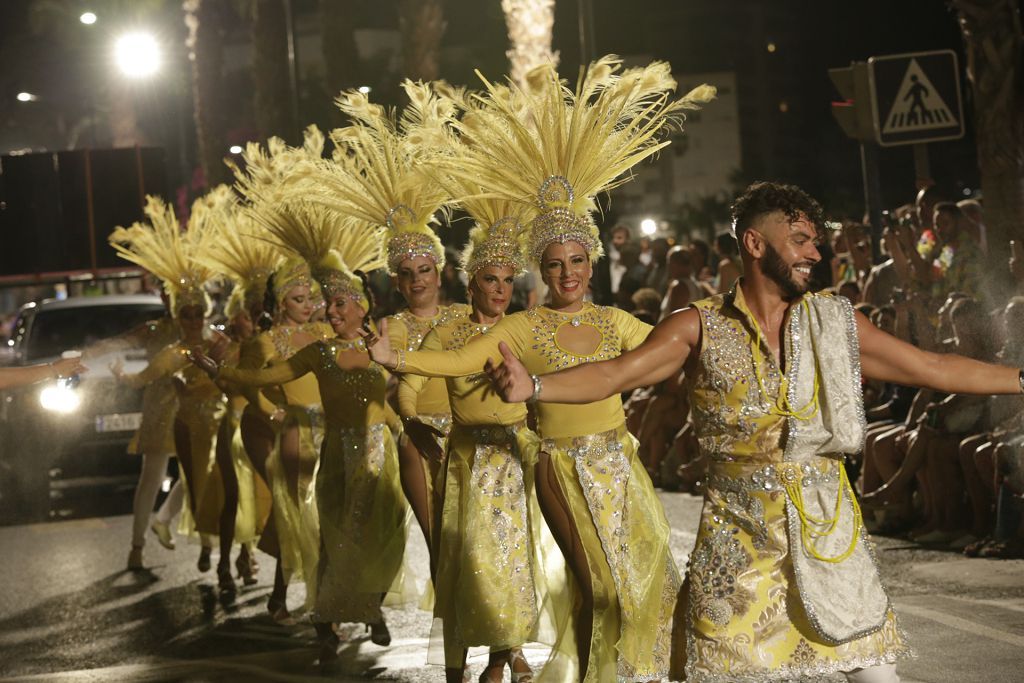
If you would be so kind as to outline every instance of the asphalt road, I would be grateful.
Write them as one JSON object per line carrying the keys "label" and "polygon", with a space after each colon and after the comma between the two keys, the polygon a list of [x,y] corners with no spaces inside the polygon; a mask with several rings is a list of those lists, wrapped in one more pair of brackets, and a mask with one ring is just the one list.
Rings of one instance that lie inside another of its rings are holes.
{"label": "asphalt road", "polygon": [[[57,681],[357,681],[371,679],[409,682],[444,681],[442,669],[424,666],[430,615],[414,608],[386,612],[394,639],[390,648],[375,647],[359,629],[350,628],[337,669],[323,673],[316,664],[312,628],[302,621],[288,628],[270,621],[263,607],[272,577],[272,561],[263,556],[259,585],[238,592],[233,602],[218,594],[214,572],[199,574],[194,566],[199,548],[180,540],[177,551],[167,551],[151,541],[146,547],[147,572],[123,571],[129,544],[130,517],[122,515],[0,527],[0,681]],[[883,572],[904,627],[920,657],[898,666],[904,681],[938,683],[1024,681],[1024,561],[969,560],[948,552],[924,550],[900,540],[877,539]],[[691,549],[701,501],[685,494],[662,494],[673,529],[672,549],[681,567]],[[424,567],[426,554],[417,533],[411,546],[411,561]],[[485,651],[471,655],[470,665],[476,674],[487,660]],[[301,605],[302,591],[295,587],[288,602]],[[542,651],[527,651],[533,661],[543,659]]]}

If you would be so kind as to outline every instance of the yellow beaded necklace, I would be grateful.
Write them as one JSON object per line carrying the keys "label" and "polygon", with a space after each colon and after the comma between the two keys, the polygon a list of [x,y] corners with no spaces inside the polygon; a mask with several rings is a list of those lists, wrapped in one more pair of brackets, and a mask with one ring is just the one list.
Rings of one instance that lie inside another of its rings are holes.
{"label": "yellow beaded necklace", "polygon": [[[790,417],[802,421],[808,421],[817,415],[819,408],[819,376],[816,352],[814,354],[815,370],[813,382],[813,391],[811,399],[803,406],[794,412],[789,404],[788,391],[780,390],[774,404],[769,400],[765,385],[762,369],[766,360],[761,349],[762,338],[760,326],[751,314],[752,321],[755,331],[755,339],[751,347],[755,375],[762,400],[767,404],[771,405],[771,414],[786,417]],[[804,299],[802,305],[809,315],[809,306]],[[815,340],[811,332],[812,349],[815,349]]]}

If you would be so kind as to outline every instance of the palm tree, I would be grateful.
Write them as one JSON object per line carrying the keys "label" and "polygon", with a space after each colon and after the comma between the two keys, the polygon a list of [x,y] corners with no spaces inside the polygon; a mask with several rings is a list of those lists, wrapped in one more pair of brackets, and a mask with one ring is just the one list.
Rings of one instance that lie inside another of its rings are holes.
{"label": "palm tree", "polygon": [[183,0],[184,21],[188,29],[187,46],[191,63],[194,113],[200,163],[208,187],[229,181],[228,169],[222,161],[226,151],[226,120],[222,95],[224,89],[222,69],[223,62],[224,20],[225,5],[217,0]]}
{"label": "palm tree", "polygon": [[325,65],[327,91],[333,96],[344,90],[359,85],[361,73],[358,51],[354,36],[354,25],[352,18],[355,8],[355,0],[320,0],[320,12],[321,34],[326,38],[322,40],[322,52]]}
{"label": "palm tree", "polygon": [[989,243],[994,256],[1002,257],[1008,254],[1008,240],[1024,238],[1024,115],[1024,42],[1018,0],[953,0],[953,7],[957,12],[967,54],[967,76],[972,86],[978,161],[980,166],[986,226],[990,232]]}
{"label": "palm tree", "polygon": [[510,74],[513,80],[521,85],[525,84],[526,74],[533,68],[544,63],[551,63],[557,66],[559,59],[558,53],[552,50],[552,37],[555,0],[502,0],[502,8],[504,12],[511,46],[507,53],[510,63]]}
{"label": "palm tree", "polygon": [[263,140],[274,135],[289,139],[297,132],[292,110],[293,96],[290,83],[286,10],[283,0],[251,0],[251,37],[253,49],[253,68],[255,116],[260,136]]}
{"label": "palm tree", "polygon": [[446,25],[444,18],[443,0],[399,0],[398,6],[399,16],[399,27],[402,44],[403,68],[404,76],[414,80],[432,81],[440,78],[440,48]]}

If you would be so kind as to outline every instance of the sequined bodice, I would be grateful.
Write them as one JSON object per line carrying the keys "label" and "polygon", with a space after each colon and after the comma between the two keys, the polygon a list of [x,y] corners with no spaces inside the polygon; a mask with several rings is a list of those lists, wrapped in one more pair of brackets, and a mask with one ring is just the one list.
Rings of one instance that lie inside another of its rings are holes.
{"label": "sequined bodice", "polygon": [[449,306],[441,306],[437,315],[431,318],[423,318],[415,316],[408,309],[391,316],[392,320],[398,321],[406,328],[406,340],[405,351],[411,351],[418,350],[422,344],[424,338],[431,330],[440,325],[444,325],[460,317],[467,316],[470,310],[465,304],[457,304]]}
{"label": "sequined bodice", "polygon": [[319,363],[313,368],[319,384],[326,422],[333,427],[352,428],[365,428],[370,423],[382,421],[386,388],[386,376],[379,365],[371,363],[367,368],[346,370],[339,367],[336,360],[343,347],[332,341],[316,343],[319,354]]}
{"label": "sequined bodice", "polygon": [[710,456],[713,461],[729,461],[772,462],[781,461],[785,420],[772,412],[770,402],[776,401],[784,381],[781,372],[772,355],[762,341],[763,366],[761,370],[764,392],[759,388],[753,353],[752,319],[742,299],[741,290],[737,287],[732,292],[705,299],[694,304],[701,316],[702,340],[697,373],[688,379],[694,427],[702,452]]}
{"label": "sequined bodice", "polygon": [[[621,336],[611,308],[587,304],[580,311],[573,313],[563,313],[544,307],[536,307],[525,312],[533,330],[532,347],[546,364],[544,368],[529,368],[533,373],[548,373],[589,362],[612,359],[620,355],[622,348]],[[589,324],[599,332],[601,339],[594,351],[589,354],[577,354],[562,347],[557,340],[558,330],[565,325],[577,327]]]}

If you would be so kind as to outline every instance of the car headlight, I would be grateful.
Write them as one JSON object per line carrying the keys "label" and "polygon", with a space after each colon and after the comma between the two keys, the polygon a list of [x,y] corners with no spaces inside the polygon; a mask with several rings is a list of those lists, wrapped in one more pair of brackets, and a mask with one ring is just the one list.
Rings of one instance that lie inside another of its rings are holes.
{"label": "car headlight", "polygon": [[82,400],[79,391],[64,380],[60,380],[55,384],[44,388],[40,393],[39,399],[42,407],[46,410],[62,414],[72,413],[80,407]]}

